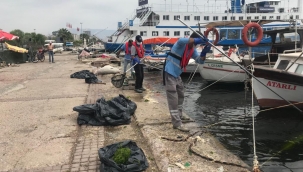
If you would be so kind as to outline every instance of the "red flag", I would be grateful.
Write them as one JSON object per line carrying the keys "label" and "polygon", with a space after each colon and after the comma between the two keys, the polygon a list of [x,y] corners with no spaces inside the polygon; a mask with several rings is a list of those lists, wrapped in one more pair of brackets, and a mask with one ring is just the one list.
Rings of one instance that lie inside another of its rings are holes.
{"label": "red flag", "polygon": [[79,28],[77,28],[77,31],[79,31]]}

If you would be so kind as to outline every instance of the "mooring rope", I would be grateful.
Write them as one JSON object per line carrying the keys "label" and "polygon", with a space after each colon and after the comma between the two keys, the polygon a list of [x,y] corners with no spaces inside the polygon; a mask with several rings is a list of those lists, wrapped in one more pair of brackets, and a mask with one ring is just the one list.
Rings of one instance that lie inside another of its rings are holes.
{"label": "mooring rope", "polygon": [[[253,89],[254,91],[253,78],[251,81],[252,90],[251,88],[252,93],[251,100],[252,100],[251,105],[251,113],[252,117],[253,133],[253,143],[254,155],[253,166],[254,164],[253,169],[254,171],[258,171],[259,169],[259,165],[258,158],[256,152],[256,144],[255,131],[255,127],[254,112],[254,93]],[[252,64],[251,68],[251,72],[254,73],[254,66],[252,63],[251,66]]]}

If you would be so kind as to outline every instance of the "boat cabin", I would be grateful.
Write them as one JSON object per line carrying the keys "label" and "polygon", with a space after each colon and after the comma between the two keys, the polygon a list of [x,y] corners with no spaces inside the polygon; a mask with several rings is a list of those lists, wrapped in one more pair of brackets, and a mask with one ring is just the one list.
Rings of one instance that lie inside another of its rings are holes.
{"label": "boat cabin", "polygon": [[280,54],[278,59],[274,67],[274,69],[284,70],[288,72],[297,74],[302,75],[303,75],[303,60],[302,51],[299,52],[287,54]]}
{"label": "boat cabin", "polygon": [[255,57],[254,63],[260,62],[260,63],[264,62],[268,63],[270,59],[270,62],[276,62],[279,54],[291,53],[295,52],[302,51],[303,30],[303,28],[299,27],[296,32],[296,28],[292,28],[288,28],[273,30],[269,30],[262,32],[266,35],[269,35],[271,38],[271,47],[269,53],[270,54],[260,56],[256,58]]}

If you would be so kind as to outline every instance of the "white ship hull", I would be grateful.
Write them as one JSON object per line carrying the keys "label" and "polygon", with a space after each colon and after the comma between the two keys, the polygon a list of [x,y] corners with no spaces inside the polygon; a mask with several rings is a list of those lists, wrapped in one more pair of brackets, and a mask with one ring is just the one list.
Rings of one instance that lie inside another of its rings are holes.
{"label": "white ship hull", "polygon": [[216,60],[206,60],[204,64],[199,66],[199,71],[202,78],[207,81],[213,82],[219,80],[221,80],[218,82],[235,83],[243,82],[245,81],[247,77],[246,73],[235,64],[232,62],[223,62]]}

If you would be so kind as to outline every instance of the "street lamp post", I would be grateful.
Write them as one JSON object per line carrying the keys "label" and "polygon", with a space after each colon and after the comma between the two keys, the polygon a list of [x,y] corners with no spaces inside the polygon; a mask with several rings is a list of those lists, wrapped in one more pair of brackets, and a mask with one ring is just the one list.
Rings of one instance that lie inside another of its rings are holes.
{"label": "street lamp post", "polygon": [[83,43],[84,41],[82,30],[82,22],[80,23],[81,25],[81,29],[82,39]]}

